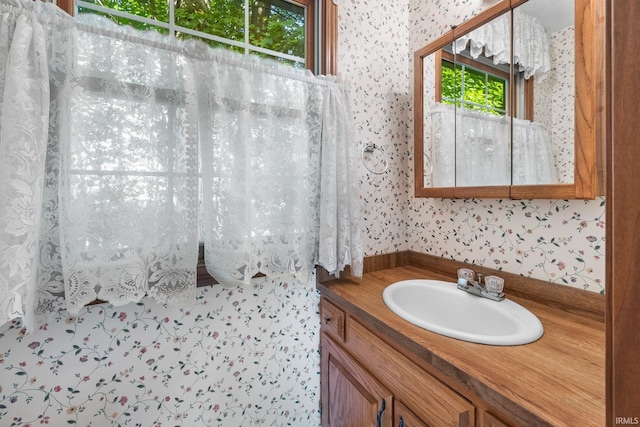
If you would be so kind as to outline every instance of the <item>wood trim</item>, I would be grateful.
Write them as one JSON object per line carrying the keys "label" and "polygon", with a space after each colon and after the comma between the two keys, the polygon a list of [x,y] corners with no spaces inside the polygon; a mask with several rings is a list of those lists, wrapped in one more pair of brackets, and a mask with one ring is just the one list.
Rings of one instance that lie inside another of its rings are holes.
{"label": "wood trim", "polygon": [[[198,264],[196,269],[197,281],[197,287],[211,286],[215,285],[220,284],[214,277],[209,274],[204,264]],[[251,277],[252,279],[266,277],[265,273],[257,273]]]}
{"label": "wood trim", "polygon": [[529,1],[530,0],[511,0],[511,9],[513,9]]}
{"label": "wood trim", "polygon": [[[402,251],[365,257],[363,265],[364,274],[408,265],[423,268],[432,272],[450,277],[455,280],[459,268],[471,268],[475,271],[487,275],[497,275],[505,279],[505,288],[508,294],[530,300],[571,313],[582,315],[602,322],[605,317],[605,299],[603,295],[565,285],[557,284],[512,273],[474,265],[467,263],[413,251]],[[337,278],[329,274],[322,267],[317,267],[317,283],[323,283]],[[353,278],[348,267],[340,278]]]}
{"label": "wood trim", "polygon": [[315,2],[312,0],[291,0],[295,3],[305,8],[306,13],[305,20],[305,40],[306,38],[305,50],[306,68],[314,72],[316,69],[315,64],[316,60],[315,43],[316,34],[315,25],[316,27],[315,10]]}
{"label": "wood trim", "polygon": [[211,286],[214,285],[219,284],[219,282],[209,274],[207,270],[205,265],[199,264],[196,271],[197,275],[197,287]]}
{"label": "wood trim", "polygon": [[322,18],[321,22],[322,36],[322,46],[320,62],[321,64],[320,73],[327,75],[337,75],[338,71],[337,59],[338,39],[338,6],[331,0],[322,1]]}
{"label": "wood trim", "polygon": [[607,168],[606,166],[608,157],[606,152],[608,139],[607,135],[610,124],[608,114],[610,110],[609,87],[609,76],[611,75],[610,64],[611,47],[609,39],[611,32],[609,28],[608,17],[609,13],[607,9],[609,0],[596,0],[594,13],[596,25],[595,31],[599,36],[594,42],[595,58],[596,90],[595,94],[596,100],[596,109],[595,113],[596,127],[596,195],[601,196],[606,195],[607,185]]}
{"label": "wood trim", "polygon": [[453,187],[453,198],[492,198],[496,199],[505,198],[509,198],[510,192],[510,185],[498,185],[494,186],[463,187]]}
{"label": "wood trim", "polygon": [[575,163],[574,174],[575,197],[593,199],[596,195],[596,175],[595,171],[596,143],[596,106],[598,101],[597,96],[596,54],[595,50],[599,47],[596,30],[600,28],[595,21],[595,4],[597,0],[575,0],[575,35],[575,136],[574,159]]}
{"label": "wood trim", "polygon": [[335,276],[330,274],[325,268],[320,266],[316,266],[316,283],[320,283],[332,280],[338,278]]}
{"label": "wood trim", "polygon": [[443,198],[453,198],[454,187],[424,187],[418,188],[416,184],[415,193],[415,197],[420,197]]}
{"label": "wood trim", "polygon": [[457,38],[475,29],[480,27],[488,22],[510,10],[511,6],[509,1],[500,1],[500,2],[480,13],[474,17],[453,28],[454,38]]}
{"label": "wood trim", "polygon": [[[204,265],[198,265],[196,271],[196,288],[216,285],[220,283],[208,273]],[[85,305],[89,306],[105,304],[111,304],[111,302],[99,299],[97,299]],[[253,277],[259,277],[264,276],[263,274],[259,274]]]}
{"label": "wood trim", "polygon": [[518,6],[527,2],[529,0],[511,0],[511,8],[514,8]]}
{"label": "wood trim", "polygon": [[414,58],[416,61],[425,57],[440,50],[444,46],[452,43],[455,39],[453,30],[452,30],[445,33],[441,36],[419,49],[414,52]]}
{"label": "wood trim", "polygon": [[70,15],[74,16],[75,5],[75,1],[73,0],[56,0],[56,5]]}
{"label": "wood trim", "polygon": [[363,272],[367,273],[384,269],[394,268],[407,265],[409,264],[409,252],[407,251],[390,253],[372,256],[369,256],[364,259]]}
{"label": "wood trim", "polygon": [[[606,247],[607,269],[606,273],[607,291],[606,354],[607,426],[626,424],[637,424],[640,417],[640,365],[637,358],[640,353],[640,336],[637,331],[640,320],[640,262],[640,240],[637,236],[637,231],[640,227],[640,193],[638,189],[638,166],[640,159],[638,104],[640,97],[640,81],[637,77],[638,59],[640,55],[640,39],[637,35],[637,23],[640,18],[640,2],[625,0],[611,0],[607,3],[610,8],[609,22],[611,51],[609,60],[610,112],[607,151],[608,198],[607,202]],[[619,422],[619,416],[632,422]]]}
{"label": "wood trim", "polygon": [[[504,198],[509,197],[509,186],[465,187],[446,187],[430,188],[424,187],[424,143],[424,130],[423,125],[424,103],[414,103],[414,197],[464,198],[469,197],[481,197]],[[423,59],[431,54],[436,54],[435,60],[438,61],[435,65],[436,75],[440,69],[438,65],[442,47],[453,42],[455,29],[453,29],[414,53],[414,94],[424,94]],[[495,7],[485,11],[490,13]],[[505,6],[501,6],[498,10],[502,10]],[[435,92],[439,91],[438,84]],[[495,16],[495,11],[490,16]],[[419,99],[415,95],[413,99]]]}
{"label": "wood trim", "polygon": [[[409,264],[409,252],[405,251],[398,252],[369,256],[365,257],[363,261],[363,274],[381,270],[394,268],[407,265]],[[338,277],[332,275],[324,268],[320,266],[316,266],[316,282],[319,283],[339,278],[353,278],[349,265],[345,269]]]}
{"label": "wood trim", "polygon": [[434,98],[435,102],[442,102],[442,60],[446,59],[444,54],[447,53],[441,49],[434,52],[434,59],[435,69],[434,73],[435,79],[435,85]]}
{"label": "wood trim", "polygon": [[[535,77],[532,76],[524,81],[524,117],[526,120],[533,121],[534,119],[534,107],[535,103],[534,96],[534,87]],[[513,109],[516,111],[516,108]]]}
{"label": "wood trim", "polygon": [[[418,103],[414,102],[414,185],[415,197],[420,197],[420,191],[424,190],[424,102]],[[423,99],[424,93],[424,79],[423,72],[424,70],[423,57],[429,54],[422,55],[420,51],[416,51],[414,55],[414,94],[421,94],[420,99]]]}
{"label": "wood trim", "polygon": [[510,197],[514,199],[575,199],[575,188],[573,184],[551,184],[549,185],[513,185],[510,189]]}

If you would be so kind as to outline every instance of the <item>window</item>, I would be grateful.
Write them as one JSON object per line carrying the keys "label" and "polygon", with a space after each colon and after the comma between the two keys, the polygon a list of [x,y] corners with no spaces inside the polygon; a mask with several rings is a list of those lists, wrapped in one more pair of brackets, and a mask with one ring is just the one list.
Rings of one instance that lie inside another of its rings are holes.
{"label": "window", "polygon": [[305,67],[315,71],[316,57],[314,0],[75,0],[76,13],[94,13],[108,17],[118,24],[130,25],[138,29],[146,30],[151,29],[183,39],[198,39],[214,47],[224,47],[235,51],[266,57],[301,68]]}
{"label": "window", "polygon": [[[264,1],[230,0],[57,0],[56,4],[70,14],[93,13],[105,16],[122,25],[130,25],[138,29],[156,31],[183,39],[198,39],[214,47],[224,47],[235,51],[267,57],[298,67],[303,67],[326,74],[336,74],[337,16],[337,6],[331,1],[301,0],[268,0]],[[204,266],[198,265],[198,286],[214,283]],[[171,108],[168,116],[174,117],[177,110]],[[166,177],[169,181],[173,173],[171,169]],[[316,21],[317,16],[322,14],[322,20]],[[202,259],[202,247],[200,253]]]}
{"label": "window", "polygon": [[[466,109],[501,116],[509,113],[509,79],[510,71],[508,65],[496,66],[487,61],[482,61],[483,55],[476,59],[464,55],[464,52],[455,56],[450,52],[442,49],[435,61],[439,66],[436,72],[436,101]],[[514,88],[516,95],[516,105],[513,112],[515,117],[530,119],[533,115],[533,78],[525,80],[522,75],[517,75],[514,82]]]}

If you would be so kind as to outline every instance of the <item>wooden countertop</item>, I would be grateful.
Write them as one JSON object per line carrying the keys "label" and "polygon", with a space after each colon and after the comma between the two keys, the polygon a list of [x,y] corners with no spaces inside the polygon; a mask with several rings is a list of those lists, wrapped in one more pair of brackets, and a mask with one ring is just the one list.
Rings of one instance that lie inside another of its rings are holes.
{"label": "wooden countertop", "polygon": [[477,396],[499,411],[513,415],[522,425],[585,426],[605,426],[605,326],[602,322],[539,303],[511,296],[507,292],[507,297],[529,309],[541,320],[545,330],[543,337],[533,343],[520,346],[492,346],[465,342],[436,334],[411,324],[390,311],[383,302],[382,292],[389,284],[402,280],[420,278],[452,281],[452,278],[428,271],[420,267],[409,265],[367,273],[360,279],[337,279],[318,284],[318,289],[325,295],[352,311],[372,328],[374,332],[394,347],[409,350],[411,359],[423,366],[430,365],[458,384],[457,391]]}

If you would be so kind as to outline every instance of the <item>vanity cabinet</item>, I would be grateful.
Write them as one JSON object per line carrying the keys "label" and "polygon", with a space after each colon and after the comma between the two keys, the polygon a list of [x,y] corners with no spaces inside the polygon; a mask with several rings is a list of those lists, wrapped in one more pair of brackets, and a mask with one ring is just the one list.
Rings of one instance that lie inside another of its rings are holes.
{"label": "vanity cabinet", "polygon": [[326,427],[348,426],[352,427],[369,426],[392,427],[454,426],[469,427],[475,426],[475,405],[419,366],[381,339],[354,317],[323,296],[321,303],[322,328],[321,339],[322,425]]}
{"label": "vanity cabinet", "polygon": [[329,338],[324,335],[321,342],[323,355],[322,360],[322,368],[326,378],[326,402],[323,402],[323,426],[341,427],[356,426],[368,427],[385,426],[391,426],[391,417],[393,397],[390,391],[371,374]]}
{"label": "vanity cabinet", "polygon": [[[604,302],[601,295],[542,282],[503,272],[510,284],[508,298],[532,311],[544,324],[544,335],[533,343],[517,346],[496,346],[471,343],[440,335],[411,324],[390,311],[381,298],[385,288],[398,281],[417,279],[450,280],[466,264],[410,253],[405,264],[395,265],[397,258],[385,260],[372,259],[361,279],[349,277],[319,279],[317,287],[321,294],[321,393],[323,426],[376,426],[379,412],[381,426],[463,426],[488,427],[574,426],[597,427],[605,425]],[[362,422],[347,417],[352,412],[365,415]],[[497,274],[494,270],[484,269],[486,275]],[[554,296],[545,300],[541,294]],[[385,411],[380,412],[384,400]],[[376,270],[373,265],[383,266]]]}

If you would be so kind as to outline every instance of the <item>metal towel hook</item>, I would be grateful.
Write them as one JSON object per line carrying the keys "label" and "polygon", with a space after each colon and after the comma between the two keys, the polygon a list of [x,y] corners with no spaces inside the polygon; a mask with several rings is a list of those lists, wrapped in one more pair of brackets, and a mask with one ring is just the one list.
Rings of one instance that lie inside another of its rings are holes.
{"label": "metal towel hook", "polygon": [[[365,143],[361,155],[361,157],[363,164],[368,171],[374,174],[379,175],[386,173],[389,167],[389,161],[387,156],[384,150],[380,146],[373,143]],[[365,160],[365,154],[369,154],[373,153],[376,149],[380,151],[384,159],[384,166],[382,170],[375,170],[368,166]]]}

